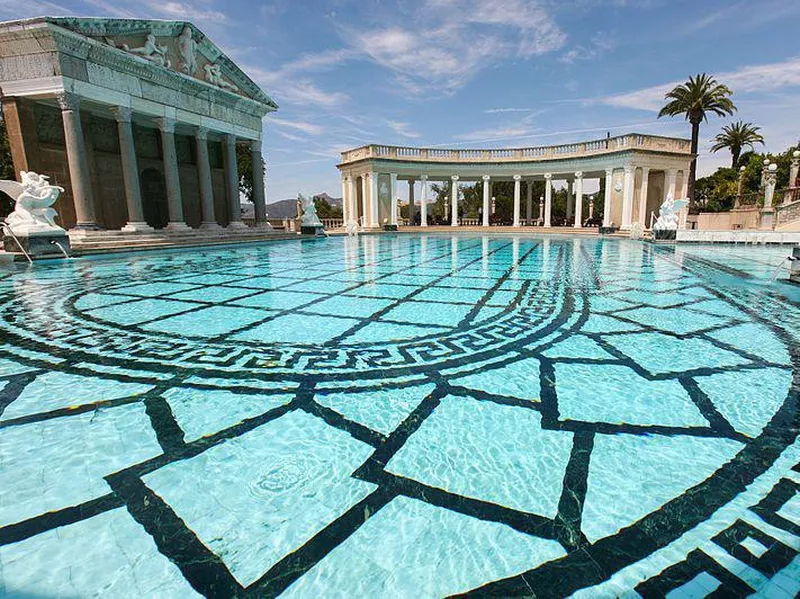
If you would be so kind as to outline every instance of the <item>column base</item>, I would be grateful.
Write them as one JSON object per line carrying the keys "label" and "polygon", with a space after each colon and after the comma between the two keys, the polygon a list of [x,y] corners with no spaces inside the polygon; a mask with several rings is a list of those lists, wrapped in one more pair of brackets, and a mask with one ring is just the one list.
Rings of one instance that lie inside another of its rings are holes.
{"label": "column base", "polygon": [[231,221],[226,228],[228,229],[235,230],[244,230],[249,228],[247,225],[240,221]]}
{"label": "column base", "polygon": [[169,222],[165,228],[165,230],[172,231],[188,231],[192,229],[186,223],[182,222]]}
{"label": "column base", "polygon": [[126,232],[153,232],[154,228],[150,226],[145,222],[137,221],[127,222],[127,224],[121,228],[121,231]]}
{"label": "column base", "polygon": [[222,230],[222,228],[217,222],[213,221],[203,221],[199,228],[202,230],[209,230],[211,231]]}
{"label": "column base", "polygon": [[83,223],[79,222],[69,231],[101,231],[105,229],[96,223],[92,222],[87,222]]}

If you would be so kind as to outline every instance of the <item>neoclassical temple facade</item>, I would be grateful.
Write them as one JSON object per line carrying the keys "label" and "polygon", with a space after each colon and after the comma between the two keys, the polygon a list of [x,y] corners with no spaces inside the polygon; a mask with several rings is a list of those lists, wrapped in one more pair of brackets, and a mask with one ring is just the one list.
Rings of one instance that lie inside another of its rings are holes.
{"label": "neoclassical temple facade", "polygon": [[[686,196],[689,168],[692,158],[689,140],[637,134],[630,134],[593,141],[555,146],[508,149],[444,149],[370,145],[343,152],[340,165],[345,221],[356,220],[365,228],[398,223],[397,185],[399,181],[408,181],[409,201],[414,210],[417,184],[420,190],[419,202],[420,224],[427,227],[428,184],[432,181],[443,181],[451,184],[451,224],[458,227],[458,184],[464,182],[483,182],[482,226],[490,225],[492,182],[500,180],[514,180],[514,227],[531,221],[531,215],[541,211],[536,220],[546,227],[551,226],[553,183],[565,180],[570,194],[567,211],[570,226],[581,227],[588,215],[587,198],[583,188],[587,179],[598,178],[605,179],[603,224],[628,229],[635,221],[649,227],[649,217],[670,193],[674,198]],[[532,183],[535,179],[546,181],[544,197],[535,200],[539,210],[533,210]],[[527,184],[526,213],[522,214],[522,183]]]}
{"label": "neoclassical temple facade", "polygon": [[[73,231],[98,229],[130,231],[242,228],[237,167],[237,144],[247,144],[254,164],[261,164],[262,118],[278,107],[260,88],[191,23],[180,21],[45,17],[0,24],[0,92],[15,170],[31,170],[50,176],[51,182],[65,188],[56,207],[63,226]],[[266,222],[264,178],[256,176],[253,193],[256,223]]]}

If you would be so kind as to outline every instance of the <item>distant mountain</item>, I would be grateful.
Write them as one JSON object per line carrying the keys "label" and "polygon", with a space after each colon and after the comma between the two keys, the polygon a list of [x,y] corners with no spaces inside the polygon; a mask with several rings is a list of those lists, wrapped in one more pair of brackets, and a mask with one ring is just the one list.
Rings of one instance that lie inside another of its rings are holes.
{"label": "distant mountain", "polygon": [[[267,204],[267,212],[269,219],[295,218],[297,214],[297,198],[291,198]],[[323,192],[324,193],[316,194],[312,197],[324,199],[332,206],[341,208],[342,204],[342,198],[334,198]]]}

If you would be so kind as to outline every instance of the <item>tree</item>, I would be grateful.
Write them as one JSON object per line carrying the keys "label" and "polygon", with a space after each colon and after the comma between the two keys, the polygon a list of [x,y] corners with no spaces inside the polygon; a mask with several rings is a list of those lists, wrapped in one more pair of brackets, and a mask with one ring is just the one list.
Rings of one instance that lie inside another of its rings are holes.
{"label": "tree", "polygon": [[[239,186],[240,192],[244,194],[248,201],[252,202],[253,196],[253,173],[252,154],[248,145],[237,144],[236,149],[239,179]],[[265,177],[266,167],[263,156],[261,159],[261,176]]]}
{"label": "tree", "polygon": [[317,214],[320,219],[341,219],[343,216],[342,209],[331,205],[322,195],[312,197],[314,202]]}
{"label": "tree", "polygon": [[732,156],[732,161],[731,168],[735,169],[738,165],[740,156],[743,148],[749,147],[752,151],[754,144],[758,143],[764,146],[764,138],[759,132],[760,128],[750,123],[746,123],[740,120],[731,124],[724,126],[721,133],[717,134],[712,141],[716,142],[711,148],[712,153],[724,149],[729,149]]}
{"label": "tree", "polygon": [[691,204],[694,198],[694,188],[696,173],[700,123],[707,120],[707,114],[711,113],[722,117],[732,115],[737,109],[730,98],[732,91],[726,86],[718,83],[713,77],[703,73],[692,77],[686,82],[675,87],[665,95],[666,105],[658,112],[658,117],[684,115],[692,126],[691,141],[691,151],[693,155],[688,180],[688,196]]}

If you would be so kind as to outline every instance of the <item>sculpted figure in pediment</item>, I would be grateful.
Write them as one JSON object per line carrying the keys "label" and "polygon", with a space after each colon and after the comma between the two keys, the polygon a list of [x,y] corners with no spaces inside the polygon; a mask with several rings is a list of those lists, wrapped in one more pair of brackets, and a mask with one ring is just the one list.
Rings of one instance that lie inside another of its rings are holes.
{"label": "sculpted figure in pediment", "polygon": [[196,56],[198,43],[194,40],[191,28],[187,24],[184,28],[178,39],[178,48],[182,61],[181,68],[182,72],[193,77],[197,69],[197,60]]}
{"label": "sculpted figure in pediment", "polygon": [[233,84],[227,81],[223,78],[220,66],[216,64],[206,64],[204,67],[206,77],[206,81],[212,84],[232,92],[237,92],[238,88]]}
{"label": "sculpted figure in pediment", "polygon": [[126,44],[123,45],[123,50],[138,55],[147,60],[155,64],[169,68],[171,67],[171,62],[167,56],[167,48],[158,44],[154,34],[149,33],[143,46],[135,48],[131,48]]}

